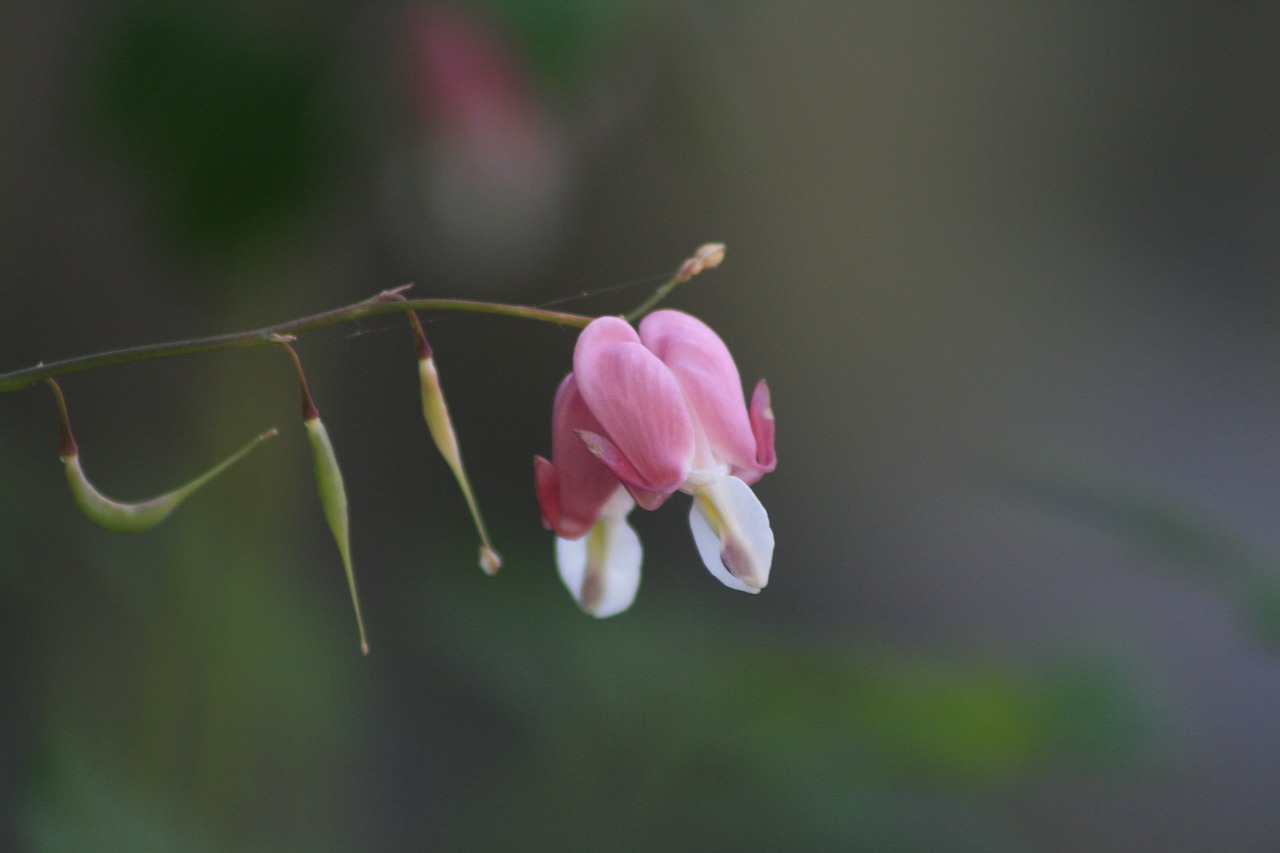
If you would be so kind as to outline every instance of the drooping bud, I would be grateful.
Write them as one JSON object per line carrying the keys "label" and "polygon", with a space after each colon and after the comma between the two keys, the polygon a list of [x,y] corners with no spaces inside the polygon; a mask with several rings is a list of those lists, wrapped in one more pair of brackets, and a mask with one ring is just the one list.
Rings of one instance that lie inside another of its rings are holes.
{"label": "drooping bud", "polygon": [[48,382],[56,397],[60,419],[59,455],[64,464],[68,481],[76,504],[88,518],[104,528],[119,533],[136,533],[145,531],[160,523],[189,496],[245,456],[259,444],[278,434],[274,428],[256,437],[230,456],[206,472],[179,488],[149,500],[133,503],[115,501],[99,492],[84,474],[79,457],[79,450],[71,431],[65,400],[59,386],[50,378]]}
{"label": "drooping bud", "polygon": [[441,387],[431,348],[415,312],[409,312],[414,332],[418,361],[424,417],[433,440],[441,455],[451,469],[467,503],[480,539],[480,566],[487,575],[494,575],[501,566],[501,559],[492,547],[465,470],[456,436]]}
{"label": "drooping bud", "polygon": [[302,414],[312,451],[317,490],[325,517],[342,558],[358,628],[362,654],[368,655],[369,649],[358,596],[350,548],[348,504],[343,479],[329,435],[321,420],[308,386],[300,361],[295,351],[284,337],[276,341],[290,354],[298,374],[302,398]]}

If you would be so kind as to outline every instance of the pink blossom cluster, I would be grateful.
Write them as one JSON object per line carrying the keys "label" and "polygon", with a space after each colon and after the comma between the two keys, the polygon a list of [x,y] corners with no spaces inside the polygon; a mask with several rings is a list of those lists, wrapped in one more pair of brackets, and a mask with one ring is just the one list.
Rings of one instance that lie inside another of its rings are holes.
{"label": "pink blossom cluster", "polygon": [[690,523],[698,551],[709,572],[731,588],[756,593],[767,584],[775,544],[767,513],[749,486],[775,467],[774,424],[767,384],[759,381],[747,406],[736,364],[722,340],[700,320],[676,310],[660,310],[646,316],[637,330],[618,317],[599,317],[582,332],[574,351],[573,368],[556,393],[552,419],[552,460],[535,457],[535,484],[545,526],[557,533],[557,562],[561,577],[584,611],[602,618],[629,608],[638,590],[642,553],[639,539],[625,519],[635,505],[654,510],[678,490],[693,496]]}

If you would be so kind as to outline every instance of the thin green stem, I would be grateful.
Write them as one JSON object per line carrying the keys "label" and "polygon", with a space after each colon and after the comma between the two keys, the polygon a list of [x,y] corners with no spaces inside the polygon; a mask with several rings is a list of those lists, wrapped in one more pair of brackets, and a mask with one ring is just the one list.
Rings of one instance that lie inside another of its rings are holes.
{"label": "thin green stem", "polygon": [[717,267],[723,262],[726,252],[724,243],[707,243],[699,247],[692,256],[686,259],[672,276],[655,290],[653,294],[641,305],[624,315],[624,319],[630,323],[634,323],[664,300],[675,287],[688,281],[703,271]]}
{"label": "thin green stem", "polygon": [[629,323],[633,323],[642,317],[665,299],[668,294],[677,286],[688,279],[678,272],[657,288],[648,299],[636,308],[624,315],[624,319]]}
{"label": "thin green stem", "polygon": [[582,328],[591,322],[592,317],[521,306],[466,300],[440,299],[406,299],[393,289],[363,301],[305,317],[254,330],[129,348],[67,359],[0,374],[0,393],[18,391],[47,379],[107,366],[176,357],[190,354],[275,345],[280,336],[289,336],[342,324],[368,317],[404,311],[452,311],[494,314]]}

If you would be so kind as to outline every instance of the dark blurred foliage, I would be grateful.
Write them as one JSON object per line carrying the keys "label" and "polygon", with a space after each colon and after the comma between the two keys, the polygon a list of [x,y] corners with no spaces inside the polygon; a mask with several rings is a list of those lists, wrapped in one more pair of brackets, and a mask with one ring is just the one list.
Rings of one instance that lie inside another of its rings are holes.
{"label": "dark blurred foliage", "polygon": [[282,228],[293,225],[318,199],[328,169],[333,169],[336,116],[323,47],[277,32],[256,34],[237,24],[233,5],[155,2],[127,7],[101,35],[101,48],[87,97],[96,131],[125,158],[157,198],[157,220],[191,248],[220,255],[243,253],[252,243],[277,239]]}
{"label": "dark blurred foliage", "polygon": [[126,500],[169,489],[273,423],[283,433],[145,537],[113,537],[78,517],[60,478],[52,400],[44,387],[0,398],[0,850],[1263,850],[1280,842],[1280,657],[1280,490],[1276,202],[1280,16],[1265,6],[1208,7],[477,0],[450,4],[135,2],[16,2],[0,8],[0,370],[101,349],[266,325],[416,282],[413,294],[502,299],[607,314],[632,308],[700,241],[726,240],[728,260],[672,297],[723,334],[749,383],[767,374],[778,411],[781,467],[758,485],[780,543],[770,588],[755,598],[721,589],[700,567],[677,500],[636,520],[646,548],[645,579],[634,611],[601,623],[580,614],[559,584],[532,492],[531,455],[548,451],[550,396],[570,363],[571,332],[472,315],[425,318],[471,475],[507,565],[495,579],[480,574],[468,514],[422,425],[408,329],[391,317],[303,336],[297,345],[348,481],[355,561],[373,653],[361,659],[341,567],[315,500],[291,367],[279,352],[228,353],[96,371],[63,382],[89,477]]}

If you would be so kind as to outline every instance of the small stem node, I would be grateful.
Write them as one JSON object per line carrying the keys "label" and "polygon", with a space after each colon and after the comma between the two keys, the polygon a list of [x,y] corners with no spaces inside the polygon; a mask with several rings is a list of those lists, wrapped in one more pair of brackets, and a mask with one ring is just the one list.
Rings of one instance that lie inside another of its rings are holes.
{"label": "small stem node", "polygon": [[658,287],[652,295],[638,307],[624,315],[626,322],[633,323],[641,318],[665,299],[675,287],[688,281],[704,270],[718,267],[724,260],[726,249],[724,243],[708,243],[699,247],[694,254],[683,262],[671,278]]}

